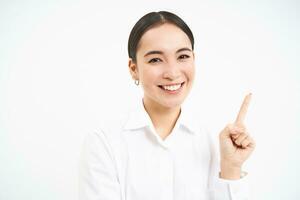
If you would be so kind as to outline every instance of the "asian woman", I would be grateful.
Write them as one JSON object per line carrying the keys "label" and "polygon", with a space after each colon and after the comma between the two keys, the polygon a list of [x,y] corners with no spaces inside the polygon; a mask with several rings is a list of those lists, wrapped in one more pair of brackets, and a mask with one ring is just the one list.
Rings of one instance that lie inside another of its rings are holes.
{"label": "asian woman", "polygon": [[247,131],[244,120],[250,100],[251,94],[246,96],[235,121],[225,126],[219,135],[219,149],[214,145],[210,134],[194,119],[181,106],[192,88],[195,74],[194,37],[191,30],[181,18],[173,13],[165,11],[148,13],[139,19],[131,31],[128,42],[128,50],[129,58],[128,65],[130,74],[135,84],[142,87],[144,94],[136,110],[120,120],[117,116],[112,122],[105,122],[99,131],[89,135],[86,139],[82,155],[80,174],[80,200],[199,200],[203,199],[207,200],[246,199],[250,198],[247,173],[242,171],[242,166],[255,148],[255,142]]}

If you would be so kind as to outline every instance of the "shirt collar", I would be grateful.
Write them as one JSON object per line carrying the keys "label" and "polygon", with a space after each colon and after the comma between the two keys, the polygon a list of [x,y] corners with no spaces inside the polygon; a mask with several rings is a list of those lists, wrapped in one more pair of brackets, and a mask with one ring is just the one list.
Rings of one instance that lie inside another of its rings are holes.
{"label": "shirt collar", "polygon": [[[150,117],[146,111],[144,107],[143,101],[142,99],[136,109],[130,112],[126,123],[124,127],[125,130],[131,130],[143,128],[148,126],[152,126],[152,122]],[[179,117],[176,123],[180,127],[182,126],[188,130],[188,132],[193,133],[197,133],[197,125],[193,119],[192,120],[192,116],[185,108],[183,104],[181,107],[181,112]]]}

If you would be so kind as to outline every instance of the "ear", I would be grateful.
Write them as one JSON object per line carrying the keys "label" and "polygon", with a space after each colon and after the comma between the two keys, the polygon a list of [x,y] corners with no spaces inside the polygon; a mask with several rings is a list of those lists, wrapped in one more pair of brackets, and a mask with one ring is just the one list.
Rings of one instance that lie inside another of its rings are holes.
{"label": "ear", "polygon": [[138,80],[139,79],[138,75],[138,71],[137,64],[131,59],[133,58],[129,58],[128,64],[129,70],[131,75],[134,80]]}

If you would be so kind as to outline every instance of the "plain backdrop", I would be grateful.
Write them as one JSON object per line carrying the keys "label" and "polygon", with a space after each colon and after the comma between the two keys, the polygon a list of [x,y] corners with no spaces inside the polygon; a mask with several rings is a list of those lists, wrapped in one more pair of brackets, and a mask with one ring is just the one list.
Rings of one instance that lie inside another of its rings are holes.
{"label": "plain backdrop", "polygon": [[211,1],[169,0],[91,1],[67,0],[59,1],[30,0],[26,1],[0,1],[0,200],[70,200],[77,199],[78,185],[78,161],[83,140],[88,133],[96,129],[100,121],[108,115],[112,116],[132,108],[138,103],[142,94],[141,89],[135,86],[128,72],[127,41],[131,29],[137,20],[146,13],[152,11],[168,10],[177,14],[185,20],[194,33],[197,75],[193,90],[185,103],[199,118],[199,123],[206,123],[216,135],[228,123],[234,120],[244,96],[249,92],[254,93],[245,124],[258,144],[256,150],[246,162],[245,167],[254,181],[255,198],[259,200],[300,199],[299,185],[300,173],[299,148],[300,138],[300,77],[299,60],[300,44],[299,37],[300,33],[299,20],[300,4],[297,0],[273,1],[262,0],[252,1]]}

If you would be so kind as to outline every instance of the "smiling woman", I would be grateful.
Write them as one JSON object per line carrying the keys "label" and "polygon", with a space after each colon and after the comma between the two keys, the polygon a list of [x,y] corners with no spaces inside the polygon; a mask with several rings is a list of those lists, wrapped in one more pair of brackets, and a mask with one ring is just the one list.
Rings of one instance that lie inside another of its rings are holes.
{"label": "smiling woman", "polygon": [[219,136],[221,159],[218,160],[217,151],[210,135],[200,127],[198,122],[182,109],[182,104],[192,88],[195,72],[194,38],[192,32],[183,20],[173,13],[162,11],[148,13],[137,22],[131,31],[128,43],[129,60],[128,65],[131,76],[137,85],[141,84],[144,92],[144,96],[134,112],[128,114],[127,118],[120,120],[116,116],[113,122],[107,123],[97,132],[87,137],[82,156],[80,179],[80,200],[87,200],[105,199],[110,200],[172,200],[176,199],[201,200],[249,199],[246,173],[241,171],[242,165],[256,147],[254,141],[249,135],[243,122],[247,111],[251,95],[247,95],[235,122],[226,126]]}
{"label": "smiling woman", "polygon": [[194,57],[191,43],[187,35],[179,28],[177,26],[170,23],[164,23],[166,24],[153,27],[151,29],[144,33],[140,40],[140,44],[136,56],[137,59],[135,63],[131,58],[129,61],[129,66],[132,77],[136,80],[139,80],[143,87],[144,93],[144,102],[146,109],[152,110],[155,106],[156,109],[170,109],[170,108],[178,113],[180,109],[180,106],[190,91],[194,78]]}

